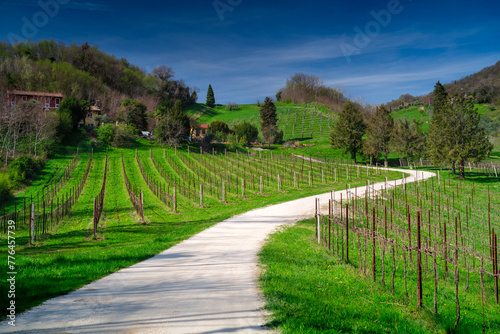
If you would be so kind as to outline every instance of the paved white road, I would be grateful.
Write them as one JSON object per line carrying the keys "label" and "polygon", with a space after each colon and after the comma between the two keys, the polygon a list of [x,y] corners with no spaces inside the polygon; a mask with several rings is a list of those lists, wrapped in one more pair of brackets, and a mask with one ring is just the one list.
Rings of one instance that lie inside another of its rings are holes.
{"label": "paved white road", "polygon": [[[67,295],[52,299],[16,317],[16,327],[9,326],[5,321],[0,324],[0,332],[5,333],[215,333],[252,333],[265,331],[266,314],[263,309],[264,303],[257,286],[259,270],[257,254],[268,235],[281,225],[295,222],[314,216],[314,198],[320,198],[322,209],[326,211],[330,193],[253,210],[222,222],[175,246],[150,259],[114,273]],[[418,171],[418,179],[433,177],[433,173]],[[336,198],[346,198],[346,191],[336,191]],[[415,182],[415,171],[405,171],[413,174],[405,182]],[[374,185],[374,189],[381,189],[386,185],[382,182]],[[366,187],[361,187],[357,190],[358,196],[363,195]]]}

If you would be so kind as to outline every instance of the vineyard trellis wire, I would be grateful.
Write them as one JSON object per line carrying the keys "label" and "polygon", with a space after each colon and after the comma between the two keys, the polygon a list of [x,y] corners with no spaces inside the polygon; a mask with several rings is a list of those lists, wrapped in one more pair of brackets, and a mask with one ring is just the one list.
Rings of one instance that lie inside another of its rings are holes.
{"label": "vineyard trellis wire", "polygon": [[122,169],[124,177],[124,179],[127,191],[129,195],[129,197],[136,211],[139,215],[140,216],[142,221],[144,222],[143,198],[143,192],[138,190],[135,186],[131,185],[127,176],[124,160],[123,154],[122,150],[121,155]]}
{"label": "vineyard trellis wire", "polygon": [[[491,298],[497,305],[499,301],[498,239],[497,232],[500,228],[500,197],[489,193],[486,199],[479,199],[474,185],[448,181],[440,182],[434,178],[421,184],[405,184],[402,188],[389,185],[379,191],[371,190],[367,184],[364,197],[358,196],[357,191],[348,194],[348,200],[330,200],[327,216],[319,214],[319,206],[316,202],[316,231],[318,240],[333,253],[385,287],[386,276],[390,276],[390,292],[404,295],[408,301],[412,298],[412,285],[417,306],[421,307],[426,305],[437,314],[439,297],[450,284],[454,289],[454,302],[456,306],[456,326],[460,320],[460,296],[468,293],[474,283],[481,292],[481,304],[486,305]],[[397,276],[405,282],[401,287],[394,283]]]}
{"label": "vineyard trellis wire", "polygon": [[93,155],[91,155],[87,164],[87,166],[81,180],[78,185],[73,187],[66,193],[61,195],[60,199],[58,195],[55,199],[51,197],[50,202],[46,200],[42,202],[42,206],[41,213],[36,214],[35,202],[31,202],[31,207],[29,211],[29,223],[28,227],[29,235],[29,243],[31,244],[35,242],[38,236],[43,235],[58,225],[60,220],[68,214],[75,203],[78,199],[86,183],[87,177],[91,167],[93,159]]}
{"label": "vineyard trellis wire", "polygon": [[169,190],[170,186],[166,187],[159,182],[151,175],[145,171],[142,163],[138,156],[137,151],[135,157],[144,180],[152,192],[166,205],[174,211],[177,211],[173,204],[177,201],[174,198],[174,194],[169,194]]}
{"label": "vineyard trellis wire", "polygon": [[106,186],[106,182],[108,169],[108,152],[106,152],[104,172],[103,181],[101,189],[97,197],[95,197],[93,203],[94,207],[93,214],[93,236],[96,237],[97,235],[97,230],[100,220],[103,209],[104,198]]}
{"label": "vineyard trellis wire", "polygon": [[[26,205],[26,198],[23,199],[23,206],[18,211],[16,202],[14,205],[14,212],[6,214],[5,203],[3,205],[3,216],[0,216],[0,234],[6,233],[6,225],[9,220],[13,220],[20,223],[21,222],[25,225],[29,224],[30,215],[30,210],[32,210],[32,204],[35,200],[35,210],[39,212],[41,207],[43,207],[43,202],[49,202],[56,197],[59,191],[64,188],[66,181],[72,178],[72,173],[75,169],[77,165],[78,151],[69,164],[64,170],[62,174],[52,187],[47,188],[52,179],[48,181],[48,184],[34,195],[31,195],[30,199]],[[56,168],[53,177],[56,175],[58,167]]]}

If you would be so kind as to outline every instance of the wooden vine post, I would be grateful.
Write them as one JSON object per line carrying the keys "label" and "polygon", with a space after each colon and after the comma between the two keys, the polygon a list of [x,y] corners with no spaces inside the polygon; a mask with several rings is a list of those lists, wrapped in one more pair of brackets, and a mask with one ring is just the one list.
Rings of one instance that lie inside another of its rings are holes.
{"label": "wooden vine post", "polygon": [[350,261],[349,260],[349,204],[346,204],[346,262]]}
{"label": "wooden vine post", "polygon": [[376,279],[376,220],[375,207],[373,207],[372,210],[372,270],[373,280],[375,283]]}
{"label": "wooden vine post", "polygon": [[417,271],[418,275],[417,280],[417,305],[420,309],[423,305],[423,302],[422,297],[423,293],[422,278],[422,274],[421,253],[421,219],[420,212],[418,212],[417,215]]}

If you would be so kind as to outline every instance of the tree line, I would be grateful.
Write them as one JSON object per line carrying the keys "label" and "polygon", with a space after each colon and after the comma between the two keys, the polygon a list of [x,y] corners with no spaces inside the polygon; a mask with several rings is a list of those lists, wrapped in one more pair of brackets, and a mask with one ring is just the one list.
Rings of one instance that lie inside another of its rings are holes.
{"label": "tree line", "polygon": [[483,160],[492,150],[492,146],[485,131],[480,125],[480,116],[474,108],[473,99],[463,94],[449,95],[442,84],[438,81],[434,88],[432,106],[434,111],[432,117],[429,134],[425,134],[421,129],[421,123],[415,119],[411,121],[406,119],[394,121],[388,109],[383,105],[376,108],[375,112],[364,118],[359,106],[349,101],[344,106],[339,116],[338,121],[330,135],[331,147],[341,149],[345,153],[350,154],[351,159],[356,163],[356,156],[360,154],[369,157],[372,164],[382,156],[386,168],[388,164],[388,155],[395,152],[402,159],[407,158],[410,162],[422,157],[427,157],[437,164],[450,164],[453,174],[458,166],[460,178],[465,178],[465,162],[477,162]]}

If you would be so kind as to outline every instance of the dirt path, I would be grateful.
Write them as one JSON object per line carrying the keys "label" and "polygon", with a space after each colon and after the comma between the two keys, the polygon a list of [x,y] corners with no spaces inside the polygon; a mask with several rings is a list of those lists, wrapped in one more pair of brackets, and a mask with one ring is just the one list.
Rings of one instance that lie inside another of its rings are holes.
{"label": "dirt path", "polygon": [[[266,314],[263,309],[264,303],[257,288],[258,270],[258,259],[257,254],[268,235],[281,225],[294,222],[314,216],[314,198],[319,198],[326,210],[330,193],[328,193],[254,210],[222,222],[175,246],[150,259],[119,271],[69,294],[49,300],[42,305],[17,316],[16,327],[8,326],[6,322],[0,323],[0,332],[11,333],[221,333],[251,333],[265,331]],[[433,173],[418,171],[418,179],[433,177]],[[346,191],[336,191],[336,198],[346,198]],[[404,170],[413,174],[405,182],[414,182],[416,172]],[[382,182],[372,186],[376,189],[381,189],[386,185]],[[363,194],[367,187],[360,187],[357,191],[358,196]],[[390,185],[401,184],[404,180],[390,181]]]}

